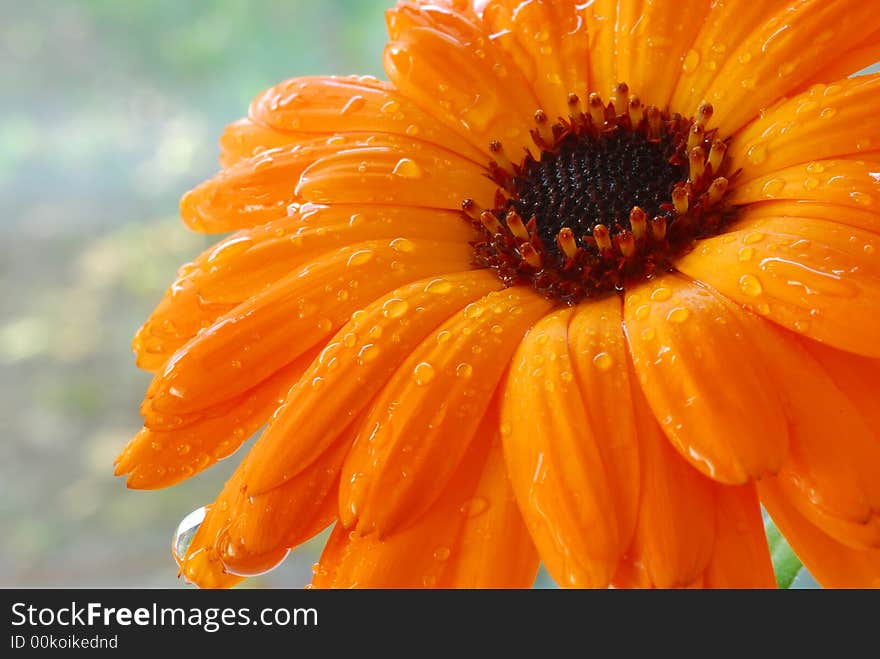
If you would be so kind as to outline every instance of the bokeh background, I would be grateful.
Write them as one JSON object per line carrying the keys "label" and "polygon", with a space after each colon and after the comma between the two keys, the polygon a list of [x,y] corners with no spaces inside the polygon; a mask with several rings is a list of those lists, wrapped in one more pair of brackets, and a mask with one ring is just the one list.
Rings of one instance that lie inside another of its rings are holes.
{"label": "bokeh background", "polygon": [[[244,114],[251,98],[266,87],[293,75],[328,73],[382,74],[383,10],[391,0],[28,0],[0,0],[0,294],[0,567],[0,586],[161,587],[180,585],[168,547],[178,520],[215,496],[234,467],[235,457],[185,483],[159,492],[130,491],[112,475],[114,456],[140,427],[138,406],[150,376],[135,369],[128,342],[182,264],[200,252],[211,240],[187,231],[176,218],[179,195],[216,171],[217,140],[225,124]],[[247,582],[252,586],[301,586],[308,582],[324,537],[298,550],[278,570]],[[809,587],[813,582],[801,571],[794,584]],[[536,585],[551,585],[543,574]]]}

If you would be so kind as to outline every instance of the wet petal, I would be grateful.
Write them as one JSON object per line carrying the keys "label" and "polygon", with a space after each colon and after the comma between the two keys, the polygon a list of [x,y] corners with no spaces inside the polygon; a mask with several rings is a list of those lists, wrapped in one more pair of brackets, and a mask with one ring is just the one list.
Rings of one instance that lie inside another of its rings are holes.
{"label": "wet petal", "polygon": [[777,394],[768,382],[766,369],[760,362],[741,358],[755,353],[756,347],[745,330],[759,320],[740,311],[714,291],[670,274],[627,292],[624,316],[627,337],[639,382],[663,430],[682,455],[706,475],[725,483],[737,484],[778,470],[785,452],[787,433]]}
{"label": "wet petal", "polygon": [[[848,390],[854,389],[865,376],[842,366],[864,369],[865,359],[846,355],[836,359],[834,350],[818,346],[777,329],[766,338],[772,339],[766,359],[783,401],[791,434],[789,453],[776,479],[780,490],[802,515],[840,542],[857,548],[880,547],[880,428],[869,424],[876,413],[867,408],[864,414],[839,387],[845,385]],[[810,346],[823,357],[824,367],[801,344]],[[876,381],[872,381],[870,389],[876,389]]]}
{"label": "wet petal", "polygon": [[880,263],[874,255],[880,248],[879,236],[855,228],[808,218],[751,218],[747,209],[732,232],[701,241],[696,249],[677,263],[676,267],[689,276],[708,284],[749,309],[783,326],[835,347],[869,356],[880,356],[880,346],[876,339],[880,331]]}
{"label": "wet petal", "polygon": [[501,140],[510,153],[520,153],[532,144],[528,131],[533,125],[533,114],[539,106],[531,86],[510,57],[493,43],[479,25],[479,20],[472,12],[433,7],[400,5],[386,13],[390,39],[385,51],[384,63],[386,74],[401,92],[477,148],[486,149],[492,140]]}
{"label": "wet petal", "polygon": [[880,16],[870,4],[850,2],[846,0],[807,0],[773,13],[745,38],[731,46],[730,52],[700,100],[708,101],[721,110],[717,114],[717,125],[723,134],[731,135],[777,99],[801,90],[815,75],[856,44],[878,29]]}
{"label": "wet petal", "polygon": [[716,486],[716,535],[713,553],[705,574],[704,586],[708,588],[775,588],[777,584],[763,524],[760,505],[754,484],[742,486]]}
{"label": "wet petal", "polygon": [[[737,184],[793,166],[849,155],[855,155],[880,148],[880,127],[874,119],[876,103],[880,95],[880,74],[842,80],[829,84],[815,84],[808,90],[774,107],[735,136],[727,152],[730,171],[743,170]],[[801,179],[805,187],[810,187],[810,175],[823,173],[810,171],[822,165],[814,163]]]}
{"label": "wet petal", "polygon": [[[538,563],[537,556],[513,500],[503,467],[500,444],[492,438],[491,427],[484,421],[483,428],[439,498],[421,518],[412,525],[384,537],[375,534],[361,535],[337,523],[317,567],[312,586],[324,588],[363,587],[370,588],[444,587],[529,587],[535,579]],[[497,424],[497,415],[489,414],[487,419]]]}
{"label": "wet petal", "polygon": [[156,377],[147,392],[148,405],[157,413],[177,414],[203,409],[240,395],[312,347],[328,339],[356,310],[397,286],[431,275],[459,271],[468,263],[470,248],[466,245],[413,241],[413,250],[407,253],[398,252],[386,241],[369,241],[339,250],[294,272],[218,319],[209,329],[198,335],[178,351]]}
{"label": "wet petal", "polygon": [[253,492],[262,492],[280,484],[283,473],[297,473],[311,463],[334,439],[351,418],[361,413],[411,352],[429,335],[436,336],[437,327],[470,303],[502,287],[496,276],[485,271],[471,271],[421,281],[391,292],[359,311],[336,333],[296,387],[289,392],[283,408],[251,451],[249,483]]}
{"label": "wet petal", "polygon": [[340,491],[340,516],[345,526],[350,528],[356,523],[359,532],[366,533],[376,529],[383,536],[417,518],[436,498],[465,453],[510,358],[529,326],[550,309],[552,303],[525,287],[514,287],[492,293],[472,304],[443,324],[438,333],[446,332],[442,341],[431,335],[407,357],[373,403],[363,428],[345,464]]}
{"label": "wet petal", "polygon": [[715,485],[684,460],[673,448],[660,429],[643,396],[637,391],[634,396],[640,451],[641,497],[638,520],[633,542],[623,558],[613,581],[617,587],[652,587],[665,588],[699,586],[713,553],[716,532],[715,521]]}
{"label": "wet petal", "polygon": [[[626,510],[626,494],[637,503],[638,466],[631,406],[626,398],[614,401],[613,421],[604,422],[609,409],[603,406],[619,388],[621,371],[626,372],[619,302],[614,299],[584,306],[578,309],[578,321],[574,323],[575,310],[567,309],[545,317],[531,329],[516,352],[505,387],[502,417],[502,428],[509,473],[529,530],[551,575],[561,586],[606,588],[623,553],[630,544],[637,511]],[[613,372],[603,359],[613,361],[615,355],[619,361]],[[582,332],[586,335],[584,340],[570,346]],[[601,354],[600,362],[582,363]],[[581,389],[581,383],[595,387]],[[629,475],[629,483],[619,478]],[[626,375],[622,381],[628,390]]]}
{"label": "wet petal", "polygon": [[538,106],[551,118],[568,117],[568,95],[571,91],[582,97],[588,92],[588,63],[589,43],[586,24],[574,3],[557,3],[529,0],[522,2],[510,0],[492,0],[483,10],[482,17],[491,41],[507,53],[531,83],[538,100]]}
{"label": "wet petal", "polygon": [[[618,3],[615,52],[618,60],[617,78],[627,83],[632,91],[642,99],[643,103],[656,105],[662,109],[668,106],[677,82],[685,66],[686,59],[699,29],[706,17],[710,4],[707,0],[692,1],[674,9],[665,3],[648,0],[629,1]],[[695,107],[690,105],[677,110],[690,113]],[[603,94],[610,90],[597,90]]]}
{"label": "wet petal", "polygon": [[759,492],[762,503],[799,558],[820,584],[828,588],[880,588],[880,549],[860,550],[848,547],[832,539],[803,517],[781,492],[778,484],[772,478],[759,484]]}
{"label": "wet petal", "polygon": [[115,475],[128,475],[126,482],[128,487],[136,489],[150,489],[169,486],[196,474],[235,452],[268,419],[311,361],[314,354],[308,354],[281,370],[235,400],[227,402],[215,409],[185,417],[177,417],[155,428],[144,427],[122,451],[116,461]]}
{"label": "wet petal", "polygon": [[483,162],[488,144],[479,144],[477,149],[438,122],[390,84],[367,76],[334,77],[317,76],[288,79],[270,88],[256,97],[250,106],[249,117],[253,123],[281,132],[312,134],[317,133],[339,134],[354,133],[389,134],[414,138],[443,147],[477,162]]}

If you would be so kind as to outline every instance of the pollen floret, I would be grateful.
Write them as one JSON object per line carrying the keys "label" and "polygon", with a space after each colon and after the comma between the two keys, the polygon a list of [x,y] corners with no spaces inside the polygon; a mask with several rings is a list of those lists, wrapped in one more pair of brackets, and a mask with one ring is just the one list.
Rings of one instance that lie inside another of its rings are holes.
{"label": "pollen floret", "polygon": [[670,268],[672,261],[689,250],[695,240],[715,233],[728,223],[733,212],[723,203],[731,174],[722,176],[727,145],[709,125],[713,112],[711,104],[701,105],[695,118],[686,118],[643,103],[624,82],[615,86],[607,103],[595,92],[586,95],[586,104],[576,92],[568,95],[568,115],[551,122],[545,111],[536,109],[531,137],[534,147],[518,163],[498,139],[489,144],[492,159],[488,166],[489,175],[498,185],[495,208],[480,209],[468,198],[461,204],[465,214],[484,234],[474,245],[476,265],[493,268],[507,285],[529,282],[539,291],[568,304],[616,290]]}

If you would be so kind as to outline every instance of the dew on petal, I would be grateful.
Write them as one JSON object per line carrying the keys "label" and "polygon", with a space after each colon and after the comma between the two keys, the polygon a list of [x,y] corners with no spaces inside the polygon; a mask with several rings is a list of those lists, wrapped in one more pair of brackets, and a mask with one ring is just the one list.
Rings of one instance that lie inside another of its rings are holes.
{"label": "dew on petal", "polygon": [[753,275],[749,274],[743,274],[739,280],[739,286],[743,293],[750,296],[758,296],[763,292],[763,288],[759,279]]}
{"label": "dew on petal", "polygon": [[418,386],[423,386],[428,384],[435,378],[435,371],[433,366],[429,363],[423,361],[416,365],[413,371],[413,379]]}
{"label": "dew on petal", "polygon": [[401,158],[396,164],[391,174],[393,174],[402,178],[414,179],[422,177],[424,172],[421,167],[414,160],[407,158]]}

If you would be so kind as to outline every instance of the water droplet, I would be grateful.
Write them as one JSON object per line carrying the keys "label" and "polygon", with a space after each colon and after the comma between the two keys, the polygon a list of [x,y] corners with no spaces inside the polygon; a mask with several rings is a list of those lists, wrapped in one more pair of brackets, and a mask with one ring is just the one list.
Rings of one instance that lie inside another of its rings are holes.
{"label": "water droplet", "polygon": [[174,556],[178,563],[182,563],[197,532],[204,520],[208,509],[203,506],[193,511],[184,517],[179,524],[174,534],[172,541],[172,551]]}
{"label": "water droplet", "polygon": [[461,507],[460,510],[466,517],[471,518],[476,517],[484,513],[489,507],[489,501],[483,497],[475,497],[465,502]]}
{"label": "water droplet", "polygon": [[779,67],[778,72],[778,77],[782,78],[788,76],[794,71],[795,67],[794,63],[789,62],[784,64]]}
{"label": "water droplet", "polygon": [[452,289],[452,284],[446,280],[441,278],[438,278],[430,281],[425,287],[424,292],[429,293],[443,295],[449,293]]}
{"label": "water droplet", "polygon": [[237,369],[241,369],[242,367],[242,363],[241,361],[236,359],[237,360],[231,360],[230,365],[232,368]]}
{"label": "water droplet", "polygon": [[350,267],[354,267],[363,265],[370,261],[374,256],[374,251],[367,249],[365,250],[359,250],[354,252],[348,259],[347,264]]}
{"label": "water droplet", "polygon": [[397,101],[392,99],[383,104],[380,109],[382,113],[389,115],[393,115],[400,109],[400,105]]}
{"label": "water droplet", "polygon": [[373,325],[368,332],[368,336],[372,339],[378,339],[382,336],[383,330],[380,325]]}
{"label": "water droplet", "polygon": [[751,61],[752,57],[751,52],[745,51],[738,56],[738,61],[742,64],[747,64]]}
{"label": "water droplet", "polygon": [[366,364],[375,360],[379,355],[380,350],[378,346],[374,344],[365,344],[358,353],[358,362],[362,365]]}
{"label": "water droplet", "polygon": [[667,315],[667,320],[673,323],[680,324],[686,321],[690,314],[689,308],[681,307],[677,307],[669,311]]}
{"label": "water droplet", "polygon": [[317,327],[323,332],[329,332],[333,327],[332,321],[328,318],[321,318],[317,323]]}
{"label": "water droplet", "polygon": [[186,443],[184,443],[177,446],[177,453],[180,455],[185,455],[190,452],[191,448],[190,444]]}
{"label": "water droplet", "polygon": [[445,547],[438,547],[433,553],[434,558],[439,561],[444,561],[448,559],[451,553],[449,548]]}
{"label": "water droplet", "polygon": [[832,107],[825,107],[820,113],[820,117],[827,119],[833,118],[836,114],[836,109]]}
{"label": "water droplet", "polygon": [[429,362],[421,362],[413,369],[413,376],[415,383],[419,386],[423,386],[429,384],[434,379],[435,373],[434,367]]}
{"label": "water droplet", "polygon": [[342,340],[343,344],[347,347],[353,347],[357,340],[357,335],[351,332],[349,332],[344,335]]}
{"label": "water droplet", "polygon": [[405,130],[406,135],[413,137],[419,133],[419,129],[417,125],[412,124],[407,126]]}
{"label": "water droplet", "polygon": [[408,158],[401,158],[396,164],[393,170],[393,174],[402,178],[414,179],[422,177],[423,171],[421,167],[414,161]]}
{"label": "water droplet", "polygon": [[757,78],[753,76],[743,79],[740,84],[744,89],[751,90],[755,89],[757,80]]}
{"label": "water droplet", "polygon": [[596,368],[601,371],[606,372],[613,366],[614,362],[613,358],[607,352],[601,352],[594,355],[593,362]]}
{"label": "water droplet", "polygon": [[635,309],[635,317],[640,320],[643,320],[648,317],[649,313],[649,305],[641,305]]}
{"label": "water droplet", "polygon": [[810,173],[821,173],[825,171],[824,165],[820,162],[814,162],[809,163],[806,167],[806,171]]}
{"label": "water droplet", "polygon": [[648,327],[643,330],[640,335],[643,340],[648,341],[652,340],[656,337],[656,332],[654,328]]}
{"label": "water droplet", "polygon": [[875,246],[869,243],[866,243],[863,248],[864,252],[867,254],[871,255],[875,253]]}
{"label": "water droplet", "polygon": [[325,382],[324,378],[320,377],[314,377],[311,382],[311,386],[313,390],[318,390],[323,386]]}
{"label": "water droplet", "polygon": [[774,178],[767,181],[763,186],[762,191],[765,196],[771,198],[776,196],[786,187],[786,181],[781,178]]}
{"label": "water droplet", "polygon": [[472,376],[473,370],[472,366],[466,362],[461,362],[456,368],[456,376],[463,378],[469,378]]}
{"label": "water droplet", "polygon": [[470,303],[465,307],[464,312],[464,317],[473,319],[480,317],[484,311],[484,307],[477,303]]}
{"label": "water droplet", "polygon": [[349,225],[353,227],[362,223],[366,220],[366,216],[361,213],[355,213],[350,216]]}
{"label": "water droplet", "polygon": [[341,115],[346,115],[354,113],[364,108],[366,104],[366,99],[362,96],[357,95],[350,98],[341,110]]}
{"label": "water droplet", "polygon": [[441,330],[437,335],[436,340],[438,344],[442,344],[448,342],[451,338],[451,333],[447,330]]}
{"label": "water droplet", "polygon": [[382,305],[382,309],[383,315],[387,318],[398,318],[405,314],[409,307],[408,303],[404,300],[399,298],[391,298]]}
{"label": "water droplet", "polygon": [[749,234],[744,238],[743,242],[748,245],[757,243],[761,241],[765,238],[764,234],[760,232],[754,232]]}
{"label": "water droplet", "polygon": [[740,277],[739,282],[740,289],[747,295],[752,296],[760,295],[763,291],[761,283],[754,275],[749,274],[745,274]]}
{"label": "water droplet", "polygon": [[510,422],[505,421],[500,424],[500,431],[503,436],[507,436],[511,434],[512,430],[512,426]]}
{"label": "water droplet", "polygon": [[750,247],[745,247],[740,249],[738,253],[738,258],[740,262],[747,262],[751,260],[754,254],[754,248]]}
{"label": "water droplet", "polygon": [[759,142],[748,147],[746,154],[750,162],[755,165],[759,165],[766,161],[767,157],[767,146],[765,142]]}
{"label": "water droplet", "polygon": [[401,237],[399,237],[392,240],[389,244],[392,250],[402,253],[412,253],[415,248],[413,242],[408,239]]}
{"label": "water droplet", "polygon": [[810,324],[809,320],[805,319],[799,319],[794,321],[793,325],[796,330],[800,332],[806,332],[809,328]]}
{"label": "water droplet", "polygon": [[865,193],[857,191],[852,191],[854,192],[850,192],[850,197],[855,203],[859,205],[866,206],[871,205],[873,200],[870,196]]}
{"label": "water droplet", "polygon": [[672,290],[667,287],[657,287],[651,294],[651,299],[655,301],[665,301],[669,299],[672,295]]}
{"label": "water droplet", "polygon": [[686,73],[691,73],[698,67],[700,60],[700,56],[699,52],[691,48],[687,53],[682,63],[682,70]]}
{"label": "water droplet", "polygon": [[813,190],[818,187],[820,182],[818,178],[814,177],[807,177],[803,183],[804,188],[808,190]]}

